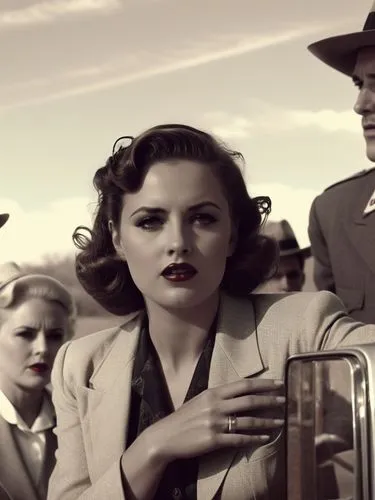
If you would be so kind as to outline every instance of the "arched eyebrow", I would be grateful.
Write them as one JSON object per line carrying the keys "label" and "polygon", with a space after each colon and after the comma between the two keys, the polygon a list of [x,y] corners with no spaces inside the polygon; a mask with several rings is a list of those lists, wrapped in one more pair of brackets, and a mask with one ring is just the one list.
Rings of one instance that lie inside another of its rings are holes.
{"label": "arched eyebrow", "polygon": [[14,330],[15,332],[22,331],[26,331],[31,333],[36,331],[37,329],[38,328],[28,325],[18,325]]}
{"label": "arched eyebrow", "polygon": [[[145,212],[149,214],[159,214],[164,213],[167,211],[166,210],[159,207],[151,207],[143,206],[135,210],[131,215],[132,218],[135,215],[140,212]],[[199,203],[192,206],[188,208],[189,213],[190,212],[195,211],[203,208],[210,207],[210,206],[216,208],[217,210],[221,210],[221,208],[216,204],[212,202],[208,201],[204,201],[204,202]]]}
{"label": "arched eyebrow", "polygon": [[[20,326],[19,326],[14,330],[16,333],[22,331],[26,331],[30,333],[36,333],[34,332],[38,331],[38,327],[34,327],[29,325],[22,325]],[[64,333],[64,329],[60,327],[53,327],[49,328],[46,328],[46,333]]]}

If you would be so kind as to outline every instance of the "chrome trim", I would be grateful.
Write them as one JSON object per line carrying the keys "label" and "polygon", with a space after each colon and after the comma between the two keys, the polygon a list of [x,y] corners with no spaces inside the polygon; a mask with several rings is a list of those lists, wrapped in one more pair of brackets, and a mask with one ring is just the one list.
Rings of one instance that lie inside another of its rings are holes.
{"label": "chrome trim", "polygon": [[[335,350],[314,352],[293,355],[287,360],[285,372],[285,379],[287,383],[290,363],[294,360],[318,360],[324,357],[327,361],[330,359],[344,359],[348,360],[351,366],[353,376],[352,381],[353,409],[354,414],[353,417],[354,424],[353,433],[353,437],[356,441],[355,445],[357,450],[361,452],[360,465],[361,474],[357,474],[357,480],[356,489],[360,488],[363,491],[358,500],[371,500],[375,492],[374,484],[375,478],[375,344],[363,344],[365,345],[352,346]],[[359,425],[359,430],[357,427],[357,421]]]}

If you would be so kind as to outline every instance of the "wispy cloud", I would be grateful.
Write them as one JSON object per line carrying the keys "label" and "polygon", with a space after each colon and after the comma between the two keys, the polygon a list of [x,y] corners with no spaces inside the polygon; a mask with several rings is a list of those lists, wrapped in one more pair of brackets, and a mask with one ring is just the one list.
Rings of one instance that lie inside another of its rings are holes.
{"label": "wispy cloud", "polygon": [[221,112],[214,112],[205,115],[205,119],[213,125],[210,128],[213,133],[225,139],[242,139],[248,137],[251,133],[255,125],[253,121],[242,115],[231,115]]}
{"label": "wispy cloud", "polygon": [[[58,88],[45,89],[42,96],[21,100],[11,104],[0,106],[0,110],[31,105],[104,90],[188,69],[262,50],[314,34],[325,30],[326,26],[319,25],[295,29],[291,29],[277,33],[250,36],[246,34],[219,38],[208,42],[202,41],[191,46],[157,55],[151,53],[138,55],[134,54],[130,61],[130,68],[123,62],[117,67],[109,67],[108,63],[95,68],[96,81],[92,82],[92,74],[84,68],[80,70],[83,76],[85,71],[91,76],[88,80],[66,88],[66,85],[62,85]],[[57,80],[51,79],[49,84],[55,84]],[[124,54],[124,61],[128,61],[128,55]],[[67,78],[62,75],[61,81]],[[133,63],[138,60],[138,64]]]}
{"label": "wispy cloud", "polygon": [[[315,128],[327,133],[345,132],[358,134],[361,130],[359,117],[352,110],[338,111],[330,109],[317,110],[297,109],[285,109],[274,106],[270,107],[267,103],[258,103],[257,110],[250,110],[246,113],[240,115],[221,112],[206,113],[203,118],[208,127],[216,134],[224,139],[243,139],[256,134],[269,134],[285,132],[292,132],[306,128]],[[278,124],[276,130],[274,123]]]}
{"label": "wispy cloud", "polygon": [[287,119],[291,124],[297,127],[315,127],[327,132],[334,132],[341,131],[358,133],[360,129],[360,118],[351,110],[341,111],[337,111],[329,109],[318,110],[320,111],[302,110],[292,110],[285,113]]}
{"label": "wispy cloud", "polygon": [[4,11],[0,12],[0,28],[12,28],[52,22],[63,16],[79,14],[90,12],[111,12],[115,9],[121,7],[121,0],[48,0],[28,6],[27,8]]}

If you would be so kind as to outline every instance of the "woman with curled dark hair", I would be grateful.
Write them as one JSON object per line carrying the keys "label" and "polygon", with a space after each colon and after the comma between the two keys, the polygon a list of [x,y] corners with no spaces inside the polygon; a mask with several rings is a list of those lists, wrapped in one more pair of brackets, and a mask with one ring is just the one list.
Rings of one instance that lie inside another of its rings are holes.
{"label": "woman with curled dark hair", "polygon": [[99,194],[98,208],[92,230],[77,229],[74,238],[80,250],[76,262],[77,275],[85,289],[106,309],[119,315],[128,314],[124,324],[65,344],[57,355],[52,376],[53,398],[57,414],[58,449],[56,466],[49,485],[48,500],[125,500],[134,499],[239,500],[284,498],[283,426],[284,402],[282,378],[286,360],[291,354],[371,341],[375,338],[375,327],[352,322],[345,314],[342,303],[329,292],[276,295],[259,295],[250,293],[272,273],[277,256],[275,242],[259,234],[263,212],[269,212],[269,199],[255,200],[248,195],[239,164],[242,157],[206,133],[188,126],[171,124],[153,127],[114,151],[104,167],[95,172],[94,182]]}
{"label": "woman with curled dark hair", "polygon": [[[274,269],[276,252],[275,242],[259,234],[261,222],[262,202],[266,204],[264,211],[269,209],[267,199],[255,200],[249,196],[239,164],[244,159],[240,153],[231,151],[208,134],[188,126],[174,125],[155,126],[133,140],[128,147],[121,146],[95,174],[94,185],[99,194],[99,205],[90,239],[85,238],[84,228],[78,228],[75,234],[75,240],[82,251],[77,258],[77,274],[82,286],[102,305],[113,314],[127,314],[138,310],[145,305],[142,294],[133,281],[126,263],[117,254],[113,244],[108,222],[118,225],[121,217],[122,199],[124,194],[138,191],[150,166],[156,162],[185,160],[200,162],[208,166],[221,184],[228,202],[231,216],[236,222],[236,248],[234,254],[229,257],[221,285],[222,289],[235,296],[246,296],[262,282],[270,276]],[[183,189],[183,185],[178,185],[177,189]],[[125,137],[127,141],[133,138]]]}

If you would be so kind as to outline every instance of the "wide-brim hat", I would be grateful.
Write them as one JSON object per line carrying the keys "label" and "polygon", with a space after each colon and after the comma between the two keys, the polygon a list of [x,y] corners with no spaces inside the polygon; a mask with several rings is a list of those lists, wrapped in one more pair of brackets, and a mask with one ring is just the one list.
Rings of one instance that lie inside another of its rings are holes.
{"label": "wide-brim hat", "polygon": [[262,234],[272,238],[278,243],[280,253],[280,257],[298,255],[305,259],[311,256],[311,246],[302,248],[299,245],[294,232],[290,224],[287,220],[282,220],[280,221],[268,221],[262,229]]}
{"label": "wide-brim hat", "polygon": [[330,37],[313,43],[308,46],[308,50],[319,59],[333,68],[351,77],[355,67],[358,51],[363,48],[371,46],[375,46],[375,2],[374,2],[363,27],[362,31]]}
{"label": "wide-brim hat", "polygon": [[9,218],[9,214],[5,213],[1,214],[0,215],[0,228],[6,223]]}

